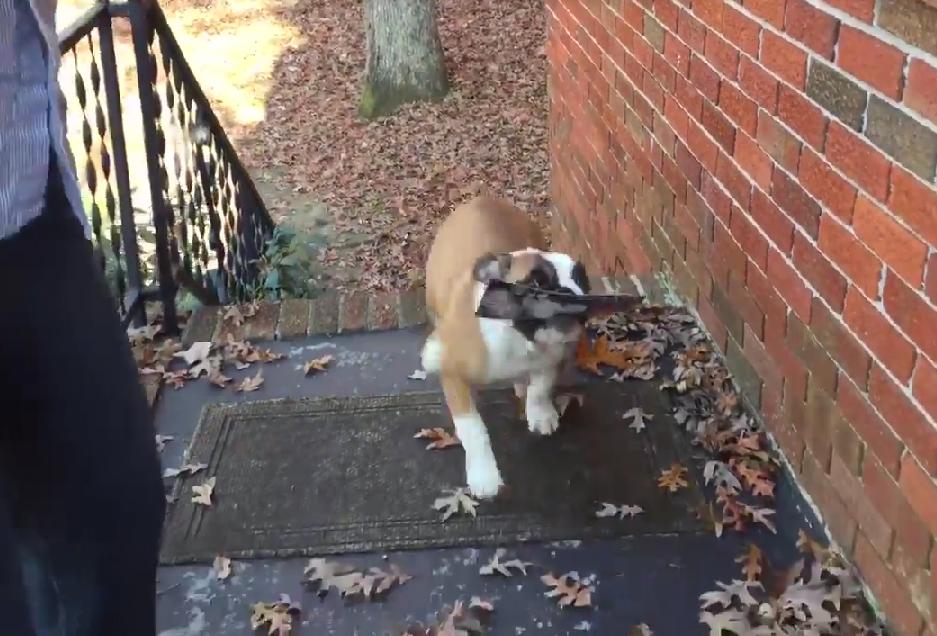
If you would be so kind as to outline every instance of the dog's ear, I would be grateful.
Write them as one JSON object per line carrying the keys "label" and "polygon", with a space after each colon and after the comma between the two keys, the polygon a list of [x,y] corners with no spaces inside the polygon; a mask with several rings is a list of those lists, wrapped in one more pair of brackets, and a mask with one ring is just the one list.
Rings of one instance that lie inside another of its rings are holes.
{"label": "dog's ear", "polygon": [[478,282],[486,283],[492,280],[505,280],[512,265],[512,258],[511,254],[507,253],[494,254],[488,253],[479,258],[476,262],[473,269],[473,276]]}

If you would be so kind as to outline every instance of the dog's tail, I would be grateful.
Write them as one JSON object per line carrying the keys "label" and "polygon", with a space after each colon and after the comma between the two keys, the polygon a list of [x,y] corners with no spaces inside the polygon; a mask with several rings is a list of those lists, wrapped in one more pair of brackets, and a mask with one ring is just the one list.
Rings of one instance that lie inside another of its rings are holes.
{"label": "dog's tail", "polygon": [[441,368],[442,348],[442,344],[438,339],[434,331],[427,339],[421,353],[421,361],[423,370],[429,373],[439,373]]}

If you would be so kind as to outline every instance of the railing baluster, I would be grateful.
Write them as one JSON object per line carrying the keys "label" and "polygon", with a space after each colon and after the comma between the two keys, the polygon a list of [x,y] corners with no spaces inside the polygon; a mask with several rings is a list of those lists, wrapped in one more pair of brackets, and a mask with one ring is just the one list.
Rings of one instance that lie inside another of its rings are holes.
{"label": "railing baluster", "polygon": [[102,14],[99,20],[99,39],[105,94],[106,99],[120,218],[120,229],[126,267],[127,283],[131,304],[127,307],[132,323],[136,326],[142,326],[146,321],[145,310],[142,301],[142,285],[137,234],[131,195],[129,172],[123,122],[119,82],[110,15]]}

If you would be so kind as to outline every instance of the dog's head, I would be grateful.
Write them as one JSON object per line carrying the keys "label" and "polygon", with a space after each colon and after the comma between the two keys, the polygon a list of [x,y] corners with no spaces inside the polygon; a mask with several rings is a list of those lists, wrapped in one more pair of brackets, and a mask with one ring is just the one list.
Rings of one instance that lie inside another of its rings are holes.
{"label": "dog's head", "polygon": [[[495,280],[526,285],[536,288],[578,295],[588,294],[591,290],[584,264],[563,253],[528,249],[509,253],[488,254],[478,259],[473,270],[474,278],[482,284]],[[533,342],[570,342],[578,339],[583,321],[569,316],[560,316],[546,320],[534,320],[514,321],[514,327]]]}

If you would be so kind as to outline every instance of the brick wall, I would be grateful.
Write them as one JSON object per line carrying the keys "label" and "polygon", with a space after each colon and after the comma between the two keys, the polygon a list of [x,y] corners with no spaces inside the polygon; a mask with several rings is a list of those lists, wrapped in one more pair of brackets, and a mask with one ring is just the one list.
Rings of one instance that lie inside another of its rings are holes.
{"label": "brick wall", "polygon": [[836,541],[852,556],[899,634],[937,633],[937,428],[937,8],[936,0],[547,0],[553,194],[559,213],[554,239],[604,272],[663,273],[675,291],[694,307],[724,352],[750,403],[757,408],[822,512]]}

